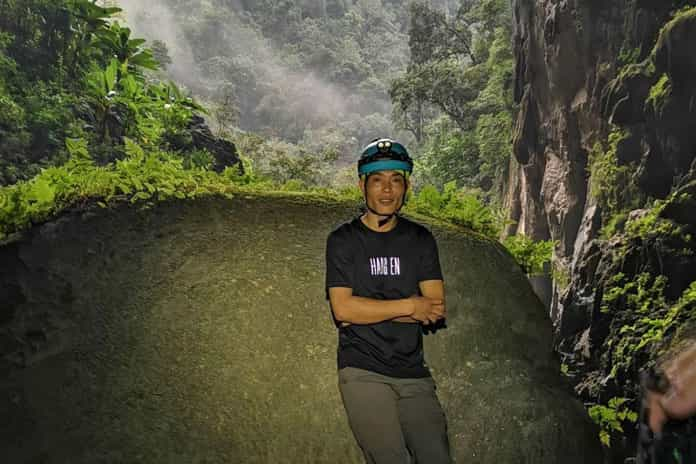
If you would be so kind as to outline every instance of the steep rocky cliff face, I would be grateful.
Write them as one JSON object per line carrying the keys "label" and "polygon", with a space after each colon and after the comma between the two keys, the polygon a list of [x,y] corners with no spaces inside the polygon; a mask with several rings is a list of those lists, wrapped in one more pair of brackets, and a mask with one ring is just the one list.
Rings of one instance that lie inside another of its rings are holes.
{"label": "steep rocky cliff face", "polygon": [[513,139],[514,157],[511,161],[507,201],[514,224],[505,232],[558,241],[553,258],[553,288],[550,308],[558,350],[565,355],[578,392],[586,399],[604,404],[614,396],[637,397],[636,370],[653,361],[691,333],[696,281],[696,248],[692,236],[696,230],[696,176],[693,162],[696,152],[696,51],[696,9],[693,1],[514,0],[515,98],[521,104]]}

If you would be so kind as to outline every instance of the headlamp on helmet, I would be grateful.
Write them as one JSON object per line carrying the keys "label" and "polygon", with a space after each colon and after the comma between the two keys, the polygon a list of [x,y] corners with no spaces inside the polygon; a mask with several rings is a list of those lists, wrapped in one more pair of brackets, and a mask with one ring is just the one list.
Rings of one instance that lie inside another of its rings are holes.
{"label": "headlamp on helmet", "polygon": [[394,140],[388,139],[375,139],[369,145],[365,147],[358,162],[358,174],[362,175],[377,171],[390,170],[402,170],[411,173],[413,169],[413,162],[404,146]]}

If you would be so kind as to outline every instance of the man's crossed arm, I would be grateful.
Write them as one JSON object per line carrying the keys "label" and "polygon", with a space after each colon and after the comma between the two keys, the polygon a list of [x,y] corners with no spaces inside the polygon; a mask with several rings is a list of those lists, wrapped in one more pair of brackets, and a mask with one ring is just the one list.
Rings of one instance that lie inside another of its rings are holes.
{"label": "man's crossed arm", "polygon": [[[423,297],[445,301],[445,293],[443,280],[429,280],[419,282],[419,288]],[[394,317],[390,317],[389,311],[394,311],[393,306],[395,300],[386,300],[366,299],[372,304],[382,305],[386,303],[391,308],[383,307],[384,311],[378,318],[383,316],[383,320],[392,320],[396,322],[411,323],[420,323],[423,322],[407,315],[403,315]],[[335,308],[339,307],[342,303],[341,299],[352,296],[352,289],[345,287],[334,287],[329,289],[329,294],[332,308],[336,314]],[[342,320],[336,315],[338,320],[341,320],[341,326],[344,327],[352,324]]]}

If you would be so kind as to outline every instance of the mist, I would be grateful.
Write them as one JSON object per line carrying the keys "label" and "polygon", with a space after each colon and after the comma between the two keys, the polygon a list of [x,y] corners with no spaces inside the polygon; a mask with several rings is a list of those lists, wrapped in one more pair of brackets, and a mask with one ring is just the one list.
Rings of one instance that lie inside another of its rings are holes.
{"label": "mist", "polygon": [[[362,108],[359,103],[360,97],[312,72],[289,66],[283,62],[282,54],[265,38],[239,17],[244,12],[240,1],[230,2],[225,6],[204,2],[201,6],[204,13],[220,12],[224,19],[212,28],[207,23],[208,32],[215,36],[203,41],[210,49],[197,52],[188,39],[179,19],[165,0],[116,0],[116,4],[124,10],[122,14],[136,36],[145,38],[149,41],[160,40],[166,43],[172,62],[166,72],[172,79],[188,88],[198,96],[212,101],[221,99],[224,84],[231,80],[229,75],[239,69],[252,70],[245,82],[264,95],[259,102],[245,103],[250,98],[237,88],[236,98],[240,107],[240,128],[256,130],[261,117],[271,125],[281,125],[272,129],[280,134],[291,132],[302,133],[305,127],[314,131],[329,127],[339,127],[348,118],[358,119],[373,113],[390,114],[391,102],[387,99],[371,98],[370,108]],[[285,118],[276,116],[275,112],[288,113]],[[197,28],[197,24],[186,24],[191,29]],[[286,102],[283,108],[278,108],[278,102]],[[298,125],[292,129],[285,128],[294,124]]]}

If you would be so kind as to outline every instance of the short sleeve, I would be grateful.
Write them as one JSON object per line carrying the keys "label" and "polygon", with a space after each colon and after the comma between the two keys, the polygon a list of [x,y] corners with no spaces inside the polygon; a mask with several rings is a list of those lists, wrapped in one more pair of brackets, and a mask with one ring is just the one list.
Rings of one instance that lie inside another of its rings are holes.
{"label": "short sleeve", "polygon": [[443,280],[441,269],[437,244],[435,239],[431,232],[427,231],[422,240],[421,248],[421,256],[418,274],[418,282],[429,280]]}
{"label": "short sleeve", "polygon": [[353,288],[353,284],[352,279],[354,258],[350,244],[346,239],[335,233],[331,233],[327,239],[326,252],[326,300],[330,299],[328,289],[331,287],[346,287]]}

